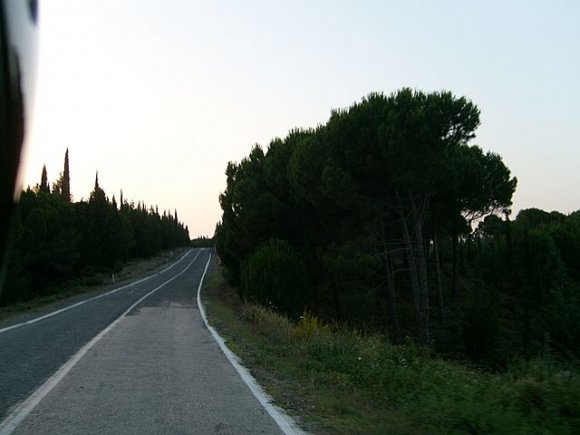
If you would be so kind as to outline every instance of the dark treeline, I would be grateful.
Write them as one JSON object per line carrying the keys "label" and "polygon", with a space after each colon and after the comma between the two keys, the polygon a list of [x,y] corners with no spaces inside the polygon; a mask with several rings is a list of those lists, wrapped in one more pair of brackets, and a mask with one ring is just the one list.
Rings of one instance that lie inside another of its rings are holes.
{"label": "dark treeline", "polygon": [[190,244],[188,228],[178,221],[177,212],[160,214],[157,208],[147,207],[142,203],[127,202],[121,194],[118,204],[114,196],[110,199],[99,185],[97,174],[94,188],[88,199],[77,202],[71,202],[68,149],[65,155],[64,170],[50,189],[45,166],[42,171],[41,182],[33,188],[27,188],[22,194],[13,227],[13,248],[10,255],[6,280],[0,300],[1,305],[22,301],[57,291],[58,285],[64,281],[79,275],[105,271],[118,271],[124,262],[130,259],[155,255],[160,251]]}
{"label": "dark treeline", "polygon": [[213,238],[202,236],[196,238],[191,240],[190,245],[194,248],[213,248],[214,244]]}
{"label": "dark treeline", "polygon": [[233,283],[239,287],[242,298],[259,302],[296,317],[307,310],[324,319],[385,332],[396,343],[411,337],[444,353],[467,356],[491,364],[503,364],[511,358],[549,350],[577,357],[579,338],[580,216],[529,210],[520,212],[513,223],[508,217],[516,182],[498,155],[470,143],[479,124],[479,110],[472,102],[445,92],[430,94],[404,89],[390,95],[373,94],[345,110],[333,111],[327,123],[310,130],[293,130],[286,138],[272,140],[266,152],[257,144],[241,162],[227,164],[227,188],[220,198],[223,215],[215,233],[216,247]]}

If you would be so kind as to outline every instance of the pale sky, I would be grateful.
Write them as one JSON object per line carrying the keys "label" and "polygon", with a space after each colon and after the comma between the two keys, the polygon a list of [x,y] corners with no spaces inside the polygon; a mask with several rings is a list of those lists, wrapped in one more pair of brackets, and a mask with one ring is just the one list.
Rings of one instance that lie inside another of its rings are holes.
{"label": "pale sky", "polygon": [[121,188],[126,198],[172,210],[176,207],[180,218],[189,226],[191,236],[212,235],[221,214],[217,197],[225,188],[226,162],[241,160],[256,142],[266,147],[273,137],[283,137],[294,127],[313,127],[328,120],[330,109],[346,107],[374,90],[390,93],[404,86],[430,91],[446,89],[471,99],[481,110],[481,125],[474,143],[499,153],[519,181],[513,209],[533,207],[569,213],[580,208],[580,139],[580,3],[576,1],[438,1],[242,0],[236,1],[154,0],[46,0],[40,2],[40,34],[35,115],[28,141],[24,178],[26,185],[38,184],[43,163],[47,165],[49,180],[55,181],[62,168],[65,149],[70,148],[71,188],[75,201],[89,196],[97,169],[104,192],[117,197]]}

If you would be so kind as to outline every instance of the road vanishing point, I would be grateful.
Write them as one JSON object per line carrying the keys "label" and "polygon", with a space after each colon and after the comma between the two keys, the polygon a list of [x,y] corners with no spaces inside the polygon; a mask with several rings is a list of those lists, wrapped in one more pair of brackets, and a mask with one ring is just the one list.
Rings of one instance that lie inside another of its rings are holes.
{"label": "road vanishing point", "polygon": [[268,434],[295,433],[294,429],[276,414],[244,379],[231,361],[222,351],[213,331],[207,327],[198,305],[198,293],[211,262],[211,251],[207,249],[188,250],[178,261],[165,269],[102,294],[77,298],[49,311],[0,323],[0,434]]}

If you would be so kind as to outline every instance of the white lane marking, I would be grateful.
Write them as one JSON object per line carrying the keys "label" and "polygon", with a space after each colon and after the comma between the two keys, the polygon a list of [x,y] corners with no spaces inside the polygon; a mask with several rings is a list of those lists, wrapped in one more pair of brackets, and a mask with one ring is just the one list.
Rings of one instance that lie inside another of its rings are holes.
{"label": "white lane marking", "polygon": [[211,260],[211,252],[197,290],[197,301],[198,307],[206,327],[207,327],[223,353],[260,403],[278,425],[282,432],[287,435],[304,434],[293,419],[280,408],[273,404],[273,399],[261,387],[247,369],[243,366],[239,357],[235,354],[226,346],[225,341],[213,327],[209,325],[203,305],[201,301],[201,288]]}
{"label": "white lane marking", "polygon": [[2,333],[24,326],[36,323],[40,321],[62,313],[87,303],[113,294],[126,288],[137,285],[169,270],[183,260],[192,250],[188,250],[184,255],[168,267],[156,273],[141,279],[110,291],[76,303],[30,320],[6,327],[0,329],[0,333]]}
{"label": "white lane marking", "polygon": [[17,427],[34,409],[42,400],[70,371],[93,346],[106,334],[110,331],[130,312],[139,304],[148,297],[187,271],[195,261],[202,251],[201,249],[191,262],[183,270],[148,293],[135,302],[116,319],[85,345],[63,365],[35,391],[24,401],[17,406],[5,420],[0,423],[0,435],[10,435]]}

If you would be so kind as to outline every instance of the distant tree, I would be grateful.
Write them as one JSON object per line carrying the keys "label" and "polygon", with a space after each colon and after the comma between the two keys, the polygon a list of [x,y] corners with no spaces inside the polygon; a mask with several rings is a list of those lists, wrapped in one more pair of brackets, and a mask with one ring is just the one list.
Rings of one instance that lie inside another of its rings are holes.
{"label": "distant tree", "polygon": [[48,186],[48,181],[46,165],[43,165],[43,166],[40,185],[38,190],[41,192],[49,193],[50,191],[49,184]]}
{"label": "distant tree", "polygon": [[213,238],[205,237],[206,236],[203,236],[192,239],[190,245],[195,248],[210,248],[214,246],[214,242]]}
{"label": "distant tree", "polygon": [[69,170],[68,149],[65,154],[64,167],[62,172],[60,172],[58,179],[53,184],[52,192],[62,197],[67,203],[71,203],[70,184],[70,174]]}
{"label": "distant tree", "polygon": [[[33,189],[29,188],[21,194],[20,206],[15,214],[13,239],[15,243],[8,268],[6,284],[9,288],[1,295],[0,304],[7,304],[58,291],[63,281],[77,274],[101,270],[117,270],[124,261],[136,256],[155,255],[163,247],[167,249],[190,244],[187,227],[177,221],[177,213],[163,222],[155,209],[148,210],[141,202],[136,210],[133,202],[127,203],[122,194],[119,206],[114,196],[110,201],[100,186],[97,172],[94,187],[88,200],[72,203],[70,196],[70,175],[67,149],[64,168],[50,193],[46,168],[43,167],[41,182]],[[162,230],[165,235],[162,239]]]}
{"label": "distant tree", "polygon": [[22,193],[21,202],[21,211],[23,230],[19,247],[28,258],[28,269],[31,273],[33,290],[38,293],[43,293],[53,284],[72,274],[77,266],[79,258],[78,248],[79,238],[75,223],[75,211],[59,195],[33,191],[29,189]]}
{"label": "distant tree", "polygon": [[123,260],[127,258],[129,240],[124,234],[124,230],[123,221],[114,202],[109,200],[104,191],[100,186],[97,172],[95,179],[94,189],[91,193],[88,202],[80,202],[76,204],[78,210],[77,212],[78,226],[83,235],[82,240],[81,251],[86,265],[98,268],[119,268]]}
{"label": "distant tree", "polygon": [[566,217],[560,213],[556,212],[550,213],[540,209],[536,208],[529,208],[520,211],[516,217],[517,222],[524,224],[527,224],[530,228],[534,227],[538,227],[540,225],[547,225],[551,224],[556,223],[563,220]]}
{"label": "distant tree", "polygon": [[69,151],[67,147],[65,155],[64,163],[64,167],[62,175],[61,190],[61,196],[67,203],[71,203],[70,182],[69,156]]}

